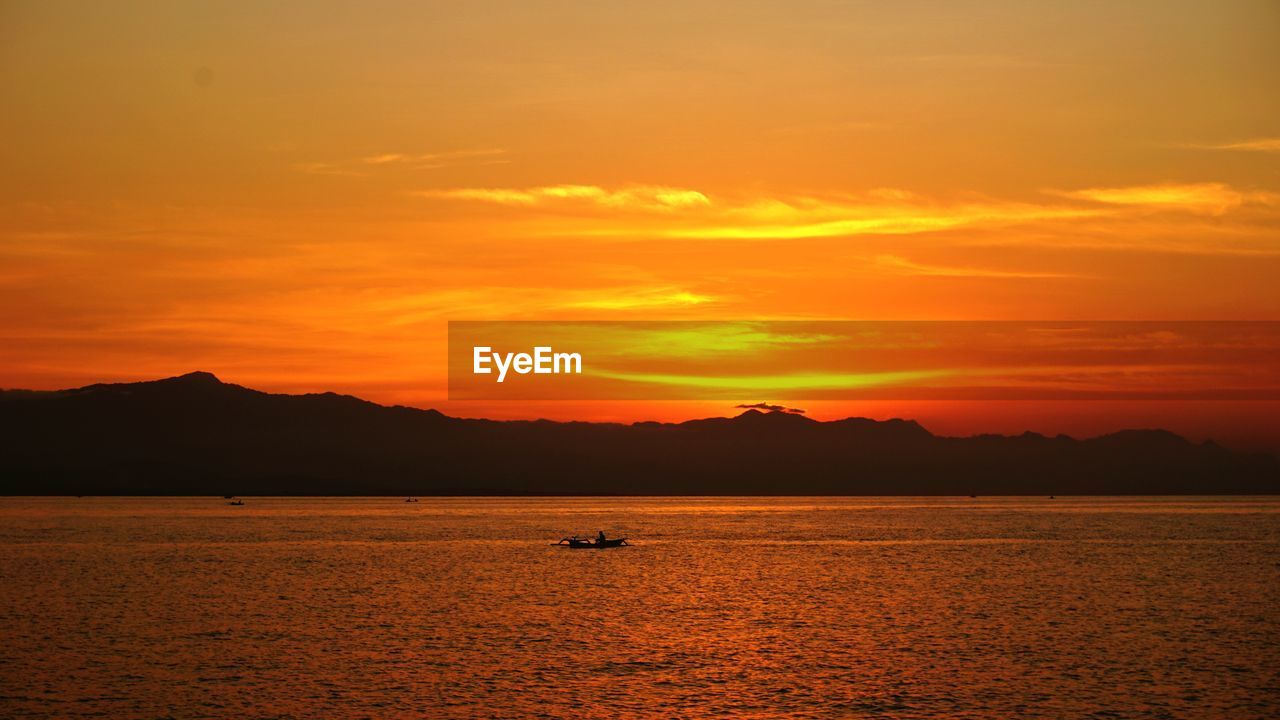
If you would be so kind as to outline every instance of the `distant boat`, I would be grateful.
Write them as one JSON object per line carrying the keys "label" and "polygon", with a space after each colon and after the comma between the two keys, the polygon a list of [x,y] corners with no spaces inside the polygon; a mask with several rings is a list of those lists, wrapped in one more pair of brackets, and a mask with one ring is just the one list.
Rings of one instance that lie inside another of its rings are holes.
{"label": "distant boat", "polygon": [[237,499],[228,503],[228,505],[235,506],[242,506],[245,504],[243,500]]}
{"label": "distant boat", "polygon": [[403,502],[410,503],[414,503],[419,502],[417,498],[410,496],[412,497],[406,497],[405,501]]}
{"label": "distant boat", "polygon": [[563,538],[558,542],[552,544],[558,546],[564,546],[573,549],[584,549],[589,548],[602,549],[616,547],[629,546],[627,538],[607,539],[599,541],[572,536]]}

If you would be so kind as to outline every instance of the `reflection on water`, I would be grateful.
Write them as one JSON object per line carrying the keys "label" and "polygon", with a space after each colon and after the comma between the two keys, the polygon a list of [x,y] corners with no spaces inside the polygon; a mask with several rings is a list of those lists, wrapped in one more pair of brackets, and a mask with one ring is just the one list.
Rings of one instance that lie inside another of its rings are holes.
{"label": "reflection on water", "polygon": [[[1280,712],[1280,498],[649,499],[249,499],[243,508],[218,499],[6,499],[0,501],[0,716],[139,717],[709,717],[1096,717],[1261,718]],[[566,534],[600,530],[632,537],[635,548],[574,551],[548,545]]]}

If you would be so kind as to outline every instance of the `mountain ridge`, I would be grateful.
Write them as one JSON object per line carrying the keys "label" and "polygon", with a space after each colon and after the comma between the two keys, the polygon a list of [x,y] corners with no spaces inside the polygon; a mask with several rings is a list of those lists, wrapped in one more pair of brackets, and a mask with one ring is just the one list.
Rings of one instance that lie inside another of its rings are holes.
{"label": "mountain ridge", "polygon": [[0,390],[0,493],[5,494],[696,494],[1191,494],[1280,492],[1280,462],[1272,455],[1231,451],[1210,441],[1196,443],[1162,429],[1125,430],[1085,439],[1035,434],[950,437],[934,435],[914,420],[852,417],[822,422],[797,413],[748,409],[736,416],[665,422],[606,423],[454,418],[433,409],[381,405],[338,393],[274,394],[224,382],[211,373],[201,371],[137,383],[100,383],[63,391]]}

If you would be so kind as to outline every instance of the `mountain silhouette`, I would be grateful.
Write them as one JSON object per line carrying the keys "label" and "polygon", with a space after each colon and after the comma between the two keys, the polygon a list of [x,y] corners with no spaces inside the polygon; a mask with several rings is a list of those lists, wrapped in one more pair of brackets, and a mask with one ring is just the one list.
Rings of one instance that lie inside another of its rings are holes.
{"label": "mountain silhouette", "polygon": [[1280,462],[1272,455],[1234,452],[1210,442],[1196,444],[1164,430],[1129,430],[1084,440],[1035,434],[937,437],[913,421],[852,418],[822,423],[795,412],[748,410],[737,416],[673,423],[641,422],[633,424],[460,419],[431,410],[385,406],[334,393],[295,395],[270,394],[227,383],[204,371],[156,381],[95,385],[63,391],[0,390],[0,494],[315,495],[547,494],[844,495],[879,494],[1192,494],[1280,492]]}

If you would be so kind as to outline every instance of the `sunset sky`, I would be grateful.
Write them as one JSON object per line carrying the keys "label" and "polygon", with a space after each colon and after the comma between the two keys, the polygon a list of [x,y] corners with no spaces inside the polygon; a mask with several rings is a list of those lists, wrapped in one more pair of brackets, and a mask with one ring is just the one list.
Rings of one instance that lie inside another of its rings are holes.
{"label": "sunset sky", "polygon": [[[726,403],[467,403],[446,401],[446,323],[450,320],[1280,320],[1280,4],[1273,2],[978,3],[770,2],[373,2],[347,6],[322,2],[8,2],[0,9],[0,387],[58,388],[210,370],[228,381],[273,391],[332,390],[471,416],[667,420],[732,412]],[[1168,426],[1196,435],[1276,439],[1257,429],[1279,416],[1276,403],[979,404],[942,406],[879,401],[807,405],[818,418],[861,414],[918,416],[942,431],[1103,431],[1119,423]]]}

